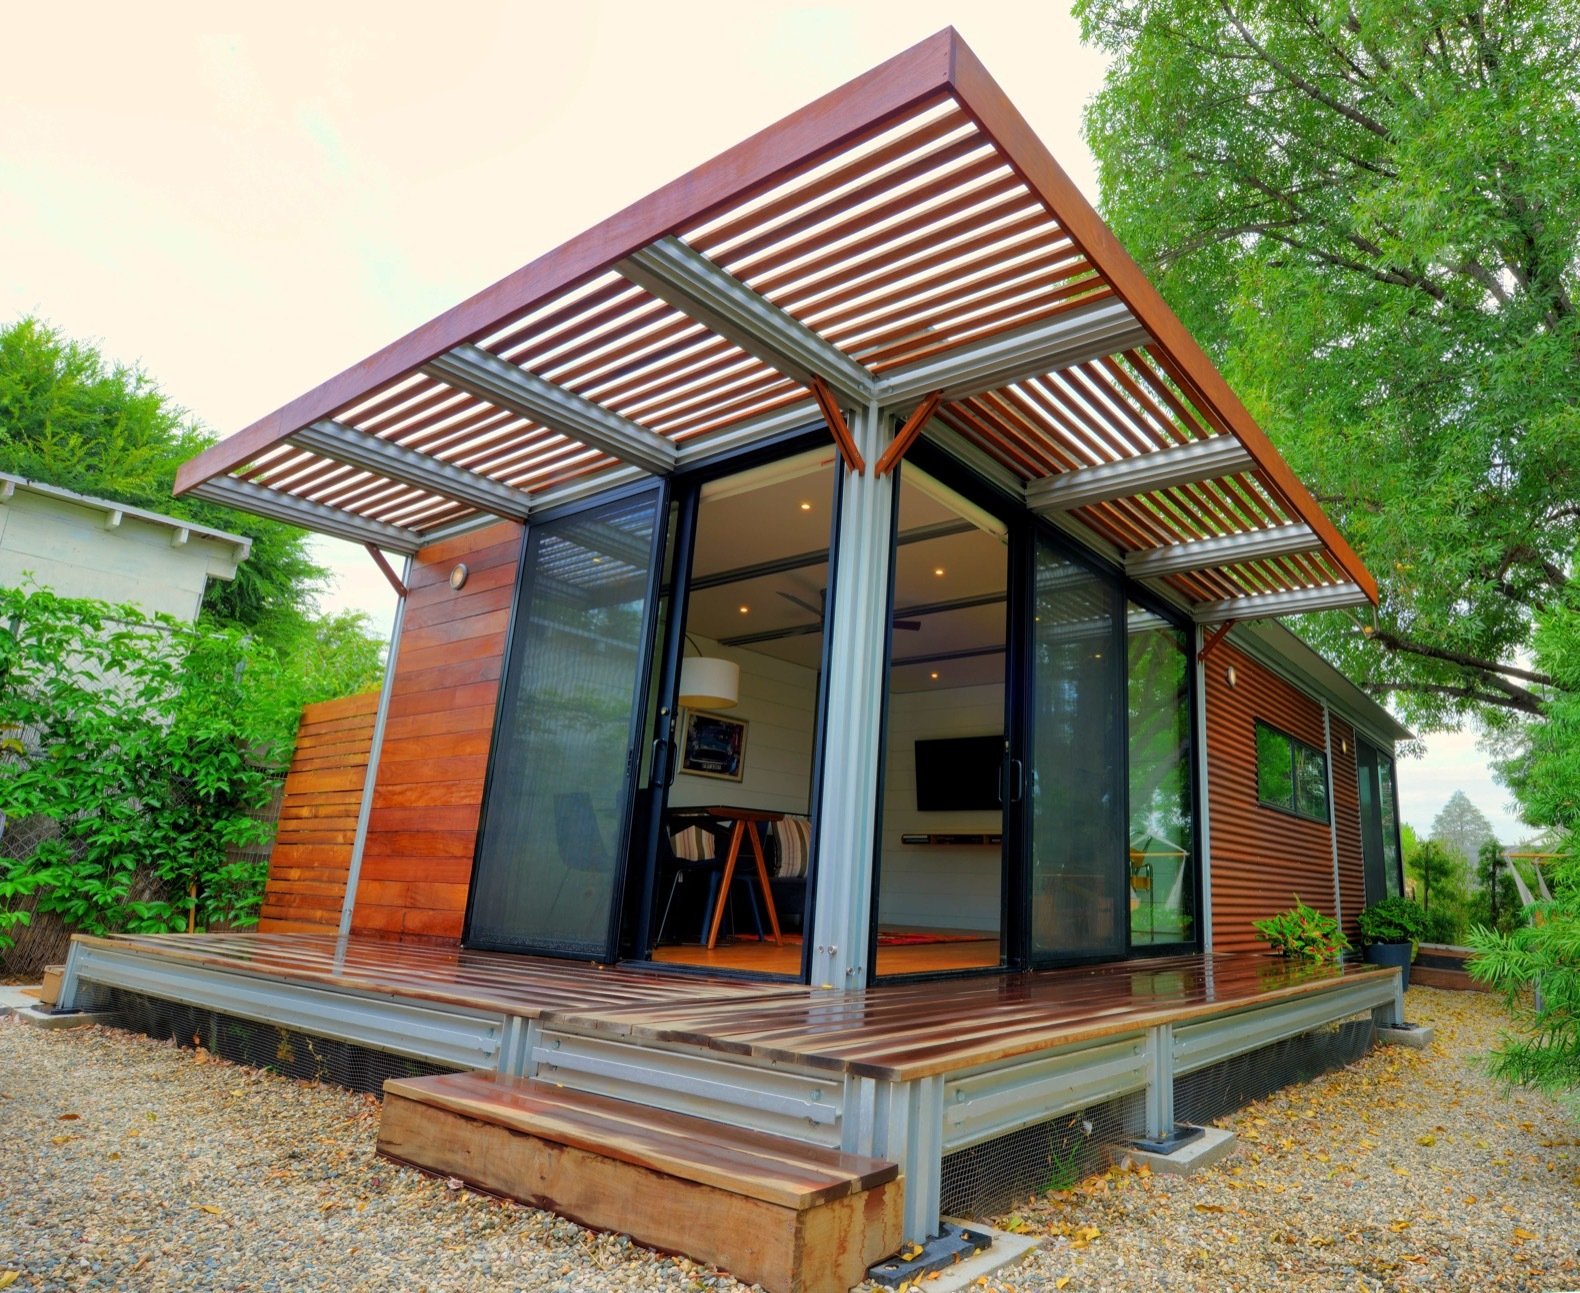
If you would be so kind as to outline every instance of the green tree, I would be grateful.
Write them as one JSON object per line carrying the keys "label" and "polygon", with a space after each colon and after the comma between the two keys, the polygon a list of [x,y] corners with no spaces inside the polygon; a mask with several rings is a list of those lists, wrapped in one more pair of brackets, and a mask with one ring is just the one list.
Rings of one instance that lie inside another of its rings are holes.
{"label": "green tree", "polygon": [[1472,874],[1472,868],[1485,844],[1495,841],[1495,833],[1489,821],[1462,790],[1456,790],[1434,819],[1431,830],[1431,839],[1443,846],[1444,850],[1457,860],[1467,878]]}
{"label": "green tree", "polygon": [[1476,716],[1496,726],[1540,714],[1557,681],[1549,670],[1520,663],[1533,620],[1555,604],[1570,577],[1580,524],[1580,318],[1576,305],[1580,207],[1580,9],[1574,0],[1377,0],[1337,6],[1310,0],[1077,0],[1086,36],[1113,56],[1106,83],[1086,119],[1108,219],[1378,576],[1383,598],[1375,627],[1331,614],[1312,630],[1375,694],[1396,696],[1406,718],[1427,730]]}
{"label": "green tree", "polygon": [[1405,860],[1406,874],[1415,881],[1415,895],[1429,916],[1429,927],[1424,936],[1425,941],[1455,944],[1463,933],[1463,913],[1466,900],[1461,863],[1436,840],[1422,841]]}

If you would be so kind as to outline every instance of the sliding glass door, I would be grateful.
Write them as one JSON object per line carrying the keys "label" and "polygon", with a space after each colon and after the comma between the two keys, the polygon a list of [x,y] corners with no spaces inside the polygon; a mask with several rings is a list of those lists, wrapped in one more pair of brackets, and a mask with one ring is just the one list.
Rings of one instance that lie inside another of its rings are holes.
{"label": "sliding glass door", "polygon": [[530,527],[523,561],[517,617],[512,633],[468,913],[467,945],[609,961],[614,959],[640,712],[640,683],[645,679],[664,490],[654,488]]}

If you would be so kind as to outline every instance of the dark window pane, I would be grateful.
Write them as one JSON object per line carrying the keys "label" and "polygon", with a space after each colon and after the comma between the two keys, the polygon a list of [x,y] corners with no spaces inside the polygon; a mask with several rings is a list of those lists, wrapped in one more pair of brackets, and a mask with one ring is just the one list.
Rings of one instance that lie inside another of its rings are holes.
{"label": "dark window pane", "polygon": [[1295,810],[1293,759],[1290,740],[1285,734],[1258,722],[1255,727],[1257,763],[1258,797],[1262,803],[1291,810]]}
{"label": "dark window pane", "polygon": [[1296,797],[1295,810],[1301,815],[1326,822],[1328,815],[1325,758],[1318,750],[1297,741],[1291,741],[1296,767]]}

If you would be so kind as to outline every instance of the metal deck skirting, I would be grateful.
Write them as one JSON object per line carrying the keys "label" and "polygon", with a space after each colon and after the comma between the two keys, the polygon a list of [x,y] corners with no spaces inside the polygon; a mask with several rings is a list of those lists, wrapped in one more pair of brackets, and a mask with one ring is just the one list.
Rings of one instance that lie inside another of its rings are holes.
{"label": "metal deck skirting", "polygon": [[551,1024],[512,1010],[490,1011],[183,962],[148,951],[74,942],[62,988],[62,1006],[73,1005],[84,984],[116,987],[438,1064],[522,1074],[576,1089],[899,1163],[905,1182],[905,1234],[918,1240],[938,1232],[943,1156],[1084,1109],[1141,1092],[1146,1134],[1160,1136],[1174,1129],[1174,1079],[1370,1010],[1381,1024],[1403,1019],[1398,974],[1369,974],[1317,984],[1298,994],[1202,1014],[1197,1006],[1175,1021],[1149,1006],[1133,1026],[947,1071],[891,1080],[820,1063],[799,1064],[781,1054],[722,1054],[701,1034],[695,1043],[607,1037],[598,1031],[594,1006],[585,1029],[562,1007]]}
{"label": "metal deck skirting", "polygon": [[72,1007],[85,984],[99,984],[349,1042],[372,1049],[463,1069],[497,1067],[508,1038],[517,1032],[503,1014],[294,982],[289,980],[182,963],[73,942],[60,998],[61,1007]]}

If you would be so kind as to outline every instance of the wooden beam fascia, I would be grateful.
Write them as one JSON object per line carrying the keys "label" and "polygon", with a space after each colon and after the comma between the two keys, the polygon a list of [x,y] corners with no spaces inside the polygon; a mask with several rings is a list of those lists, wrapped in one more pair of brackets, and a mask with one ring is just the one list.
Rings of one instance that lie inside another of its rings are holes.
{"label": "wooden beam fascia", "polygon": [[383,548],[405,554],[416,553],[423,545],[423,536],[412,530],[373,520],[231,477],[219,477],[196,484],[189,493],[226,506],[268,517],[315,532],[327,534],[360,544],[372,542]]}
{"label": "wooden beam fascia", "polygon": [[291,435],[289,442],[323,457],[367,471],[382,478],[395,481],[502,518],[522,521],[529,515],[530,503],[527,493],[475,472],[325,418]]}
{"label": "wooden beam fascia", "polygon": [[1374,605],[1379,598],[1374,578],[1273,445],[1197,343],[967,45],[957,38],[953,46],[951,81],[958,102],[996,144],[1002,154],[1141,323],[1188,393],[1216,414],[1245,447],[1269,486],[1319,535],[1337,563]]}
{"label": "wooden beam fascia", "polygon": [[803,323],[672,235],[638,250],[615,266],[619,274],[761,361],[804,386],[815,376],[848,398],[865,405],[873,398],[874,378],[869,371]]}
{"label": "wooden beam fascia", "polygon": [[1130,554],[1125,559],[1126,574],[1134,578],[1147,579],[1321,550],[1323,542],[1303,521],[1233,534],[1186,541]]}
{"label": "wooden beam fascia", "polygon": [[834,394],[820,378],[814,377],[810,383],[810,388],[848,470],[862,475],[866,468],[865,460],[856,443]]}
{"label": "wooden beam fascia", "polygon": [[1192,614],[1197,623],[1205,625],[1220,624],[1230,620],[1255,620],[1365,605],[1369,600],[1366,591],[1352,582],[1333,584],[1279,592],[1249,595],[1216,601],[1199,603],[1193,607]]}
{"label": "wooden beam fascia", "polygon": [[1198,663],[1204,663],[1212,653],[1226,638],[1237,622],[1232,618],[1208,630],[1204,636],[1203,645],[1198,653],[1197,658]]}
{"label": "wooden beam fascia", "polygon": [[874,469],[874,475],[880,478],[895,469],[917,439],[942,402],[943,394],[941,390],[935,390],[927,395],[915,409],[879,459]]}
{"label": "wooden beam fascia", "polygon": [[951,75],[960,41],[953,29],[945,29],[801,108],[474,295],[181,465],[174,492],[184,494],[203,481],[231,471],[281,443],[299,428],[344,409],[403,379],[435,356],[488,335],[508,319],[515,318],[603,272],[641,248],[679,229],[695,226],[742,202],[750,201],[805,166],[817,165],[858,141],[876,135],[913,112],[949,99]]}
{"label": "wooden beam fascia", "polygon": [[672,441],[586,398],[469,343],[432,359],[422,370],[437,379],[518,414],[586,446],[657,475],[668,475],[675,467],[678,452]]}
{"label": "wooden beam fascia", "polygon": [[1250,467],[1253,460],[1243,444],[1234,436],[1224,435],[1138,454],[1128,458],[1062,472],[1026,483],[1025,492],[1028,507],[1037,512],[1067,511],[1099,503],[1151,493],[1163,489],[1234,474]]}
{"label": "wooden beam fascia", "polygon": [[397,574],[383,553],[374,543],[369,542],[364,544],[366,550],[396,594],[398,598],[404,599],[408,594],[408,588]]}

